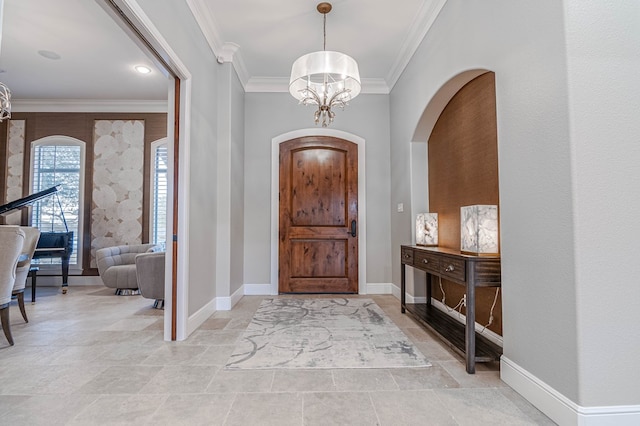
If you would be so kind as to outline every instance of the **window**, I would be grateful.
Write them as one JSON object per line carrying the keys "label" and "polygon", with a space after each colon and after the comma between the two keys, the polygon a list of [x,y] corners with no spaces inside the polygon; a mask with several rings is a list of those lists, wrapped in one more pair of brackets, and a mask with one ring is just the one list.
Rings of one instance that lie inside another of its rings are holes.
{"label": "window", "polygon": [[164,244],[166,240],[167,216],[167,200],[168,184],[167,179],[168,151],[166,139],[162,139],[152,143],[151,156],[152,154],[151,183],[151,199],[150,242],[156,244]]}
{"label": "window", "polygon": [[[32,193],[38,192],[56,185],[61,185],[59,191],[54,195],[34,204],[31,219],[32,226],[38,227],[42,232],[63,232],[74,231],[73,250],[70,260],[70,266],[75,269],[81,269],[81,253],[78,249],[78,241],[82,235],[81,228],[83,204],[84,158],[84,142],[75,139],[62,136],[54,136],[41,139],[32,143],[31,163],[32,169]],[[39,259],[38,264],[52,264],[61,263],[59,258]]]}

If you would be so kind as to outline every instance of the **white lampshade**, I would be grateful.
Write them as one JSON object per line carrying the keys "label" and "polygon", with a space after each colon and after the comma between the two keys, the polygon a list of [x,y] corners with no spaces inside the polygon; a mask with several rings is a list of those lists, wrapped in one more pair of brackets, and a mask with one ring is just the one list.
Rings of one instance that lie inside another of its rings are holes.
{"label": "white lampshade", "polygon": [[354,59],[343,53],[332,51],[317,51],[302,56],[295,61],[292,66],[289,90],[292,96],[299,100],[303,99],[307,96],[304,92],[305,89],[311,89],[319,95],[324,95],[326,89],[327,101],[336,93],[347,89],[343,96],[345,101],[355,98],[360,92],[361,88],[358,66]]}
{"label": "white lampshade", "polygon": [[426,246],[438,246],[438,213],[419,213],[416,218],[416,244]]}
{"label": "white lampshade", "polygon": [[474,205],[461,207],[461,251],[474,254],[499,254],[498,231],[498,207],[495,205]]}

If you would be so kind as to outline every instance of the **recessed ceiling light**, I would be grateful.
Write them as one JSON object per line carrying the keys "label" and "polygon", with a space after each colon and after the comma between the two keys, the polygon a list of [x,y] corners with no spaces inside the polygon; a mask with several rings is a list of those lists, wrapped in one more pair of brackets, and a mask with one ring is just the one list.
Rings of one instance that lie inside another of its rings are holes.
{"label": "recessed ceiling light", "polygon": [[55,52],[46,50],[39,50],[38,53],[39,54],[44,57],[48,59],[55,60],[61,59],[61,56]]}
{"label": "recessed ceiling light", "polygon": [[141,65],[139,65],[134,67],[136,71],[142,74],[147,74],[151,72],[151,70],[149,67]]}

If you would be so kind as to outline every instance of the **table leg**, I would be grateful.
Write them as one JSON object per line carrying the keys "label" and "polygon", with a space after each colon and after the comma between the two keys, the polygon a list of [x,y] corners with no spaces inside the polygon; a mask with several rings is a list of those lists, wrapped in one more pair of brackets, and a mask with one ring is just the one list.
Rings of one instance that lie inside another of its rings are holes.
{"label": "table leg", "polygon": [[36,299],[36,289],[37,277],[37,273],[39,269],[36,267],[31,267],[29,273],[31,277],[31,303],[35,303]]}
{"label": "table leg", "polygon": [[470,276],[474,273],[468,268],[467,272],[466,299],[466,315],[465,338],[465,349],[466,371],[470,374],[475,374],[475,356],[476,352],[475,331],[475,288],[474,284],[475,280],[473,276]]}
{"label": "table leg", "polygon": [[62,294],[66,294],[67,293],[68,281],[68,275],[70,256],[66,255],[68,256],[63,255],[62,258],[62,280],[63,278],[62,287]]}
{"label": "table leg", "polygon": [[405,269],[406,267],[404,263],[401,263],[401,313],[405,313],[406,293],[406,282],[405,284],[406,276],[406,271]]}

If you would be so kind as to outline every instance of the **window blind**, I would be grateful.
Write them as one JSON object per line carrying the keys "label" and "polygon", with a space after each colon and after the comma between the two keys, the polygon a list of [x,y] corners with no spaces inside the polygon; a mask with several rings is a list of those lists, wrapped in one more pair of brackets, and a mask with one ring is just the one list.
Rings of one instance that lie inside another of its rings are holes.
{"label": "window blind", "polygon": [[152,192],[153,196],[152,209],[152,230],[151,241],[155,244],[163,244],[166,240],[167,212],[167,195],[168,191],[167,174],[168,152],[166,144],[158,146],[154,151],[153,156],[154,171],[153,176],[153,185]]}
{"label": "window blind", "polygon": [[[62,185],[56,196],[50,197],[34,204],[32,211],[32,226],[39,228],[43,232],[66,232],[65,219],[69,230],[74,232],[73,249],[70,259],[70,265],[78,265],[78,250],[79,222],[82,208],[80,186],[80,181],[82,162],[80,146],[66,145],[35,145],[32,162],[33,178],[32,193],[38,192],[56,185]],[[59,258],[52,259],[38,259],[38,264],[55,264],[61,262]],[[64,211],[64,221],[62,213]]]}

